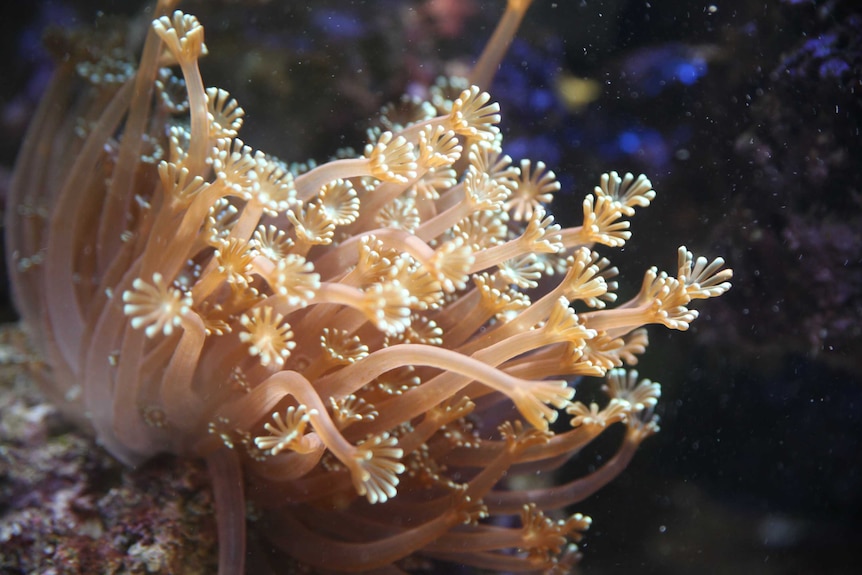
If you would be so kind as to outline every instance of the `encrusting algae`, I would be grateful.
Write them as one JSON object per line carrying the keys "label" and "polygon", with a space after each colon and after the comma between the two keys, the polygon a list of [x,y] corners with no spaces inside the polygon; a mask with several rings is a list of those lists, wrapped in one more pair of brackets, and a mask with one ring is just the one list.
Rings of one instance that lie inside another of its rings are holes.
{"label": "encrusting algae", "polygon": [[[608,172],[583,202],[583,225],[562,229],[547,209],[561,184],[543,162],[513,161],[502,153],[499,107],[482,88],[487,87],[530,2],[512,0],[469,81],[449,80],[432,88],[432,98],[384,119],[361,156],[342,158],[310,168],[294,168],[238,139],[244,112],[225,90],[205,87],[197,62],[207,52],[201,22],[161,0],[136,68],[104,49],[77,50],[60,63],[18,159],[6,223],[15,298],[27,329],[45,362],[45,386],[70,416],[93,429],[102,446],[131,466],[164,452],[206,459],[214,482],[220,541],[220,574],[244,573],[246,493],[256,505],[265,538],[295,561],[317,570],[403,572],[421,558],[501,571],[566,573],[579,556],[576,545],[591,519],[559,511],[587,497],[624,470],[640,442],[658,430],[654,411],[661,387],[628,369],[646,349],[648,323],[685,331],[697,315],[690,302],[720,295],[729,288],[730,271],[680,247],[674,275],[649,269],[635,298],[616,306],[617,269],[593,247],[621,247],[630,237],[628,217],[656,197],[647,177]],[[627,429],[617,453],[596,470],[553,486],[515,489],[511,477],[556,470],[615,422]],[[605,377],[606,404],[575,402],[573,382],[581,376]]]}

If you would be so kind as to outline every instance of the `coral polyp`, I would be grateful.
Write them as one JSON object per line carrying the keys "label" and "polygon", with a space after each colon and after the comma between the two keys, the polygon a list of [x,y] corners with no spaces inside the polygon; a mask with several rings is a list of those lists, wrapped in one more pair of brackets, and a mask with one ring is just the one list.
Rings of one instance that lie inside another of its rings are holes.
{"label": "coral polyp", "polygon": [[[245,493],[250,493],[271,543],[298,562],[327,572],[408,569],[411,556],[502,571],[565,572],[579,556],[576,545],[591,519],[563,511],[619,475],[643,440],[658,430],[654,409],[661,387],[627,370],[647,348],[646,324],[684,331],[697,316],[692,301],[722,295],[732,272],[681,247],[672,274],[649,269],[635,298],[616,304],[617,270],[595,248],[623,246],[631,237],[628,218],[656,196],[647,177],[607,172],[583,201],[583,225],[564,228],[556,223],[549,207],[561,184],[541,160],[515,162],[503,153],[499,107],[485,90],[530,2],[510,0],[499,26],[464,87],[451,94],[440,87],[413,118],[384,118],[361,154],[298,169],[238,138],[244,112],[226,91],[205,85],[197,62],[208,53],[201,21],[161,0],[133,71],[120,75],[108,49],[77,50],[59,65],[18,160],[7,219],[7,239],[15,297],[26,327],[46,364],[46,386],[72,417],[91,428],[108,452],[132,465],[164,452],[208,460],[216,492],[222,573],[243,572]],[[513,477],[556,470],[614,423],[626,427],[618,452],[595,471],[557,484],[516,487]],[[574,382],[584,376],[607,379],[604,404],[577,402]]]}

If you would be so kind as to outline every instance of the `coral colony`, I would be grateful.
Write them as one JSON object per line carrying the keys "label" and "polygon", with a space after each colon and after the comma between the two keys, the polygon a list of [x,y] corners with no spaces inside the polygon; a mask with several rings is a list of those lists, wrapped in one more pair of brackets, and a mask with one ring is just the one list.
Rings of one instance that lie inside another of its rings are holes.
{"label": "coral colony", "polygon": [[[622,472],[642,440],[658,431],[654,409],[661,387],[628,369],[647,348],[647,323],[684,331],[698,314],[688,304],[726,292],[731,275],[720,258],[711,262],[680,247],[675,275],[648,269],[635,298],[614,306],[617,269],[593,247],[622,247],[630,237],[628,217],[656,197],[647,177],[608,172],[583,201],[583,225],[562,230],[546,208],[560,187],[553,172],[540,161],[514,163],[501,152],[499,108],[485,91],[530,1],[512,0],[469,81],[440,83],[427,102],[404,105],[377,130],[361,156],[337,159],[309,169],[292,168],[238,138],[244,112],[224,90],[205,86],[197,62],[206,52],[203,27],[195,17],[175,10],[176,0],[160,0],[136,67],[105,43],[69,48],[38,111],[18,160],[6,226],[15,297],[25,324],[44,359],[46,387],[70,416],[93,429],[100,444],[132,466],[163,452],[207,459],[216,495],[221,574],[244,572],[246,496],[271,547],[313,570],[402,572],[425,562],[451,562],[492,570],[566,573],[579,556],[575,546],[591,519],[561,510],[587,497]],[[553,484],[517,481],[518,476],[546,478],[616,422],[627,430],[616,454],[594,471]],[[605,377],[603,405],[576,401],[572,382],[582,376]]]}

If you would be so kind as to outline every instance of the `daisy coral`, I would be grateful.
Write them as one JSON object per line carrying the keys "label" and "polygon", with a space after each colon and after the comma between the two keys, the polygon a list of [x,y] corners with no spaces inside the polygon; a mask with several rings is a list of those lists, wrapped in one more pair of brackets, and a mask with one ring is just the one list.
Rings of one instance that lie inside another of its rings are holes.
{"label": "daisy coral", "polygon": [[[643,440],[659,430],[654,412],[661,387],[628,369],[648,347],[647,324],[683,331],[698,317],[693,304],[729,290],[731,274],[721,258],[710,260],[679,248],[676,271],[647,270],[635,297],[618,304],[615,289],[625,277],[596,249],[622,247],[632,239],[629,217],[657,197],[647,177],[607,172],[583,201],[583,225],[563,228],[551,214],[560,186],[553,171],[538,159],[514,162],[503,151],[500,107],[486,90],[530,2],[509,0],[499,25],[469,78],[440,81],[425,99],[387,108],[362,153],[294,169],[239,138],[245,112],[225,90],[206,86],[198,62],[208,54],[202,20],[176,9],[177,0],[159,0],[146,31],[137,66],[102,83],[95,68],[77,65],[99,57],[97,42],[61,62],[19,158],[7,203],[6,236],[15,300],[55,392],[113,455],[132,466],[163,452],[205,459],[212,473],[217,505],[221,575],[244,574],[247,498],[276,561],[326,573],[368,571],[400,573],[428,561],[502,572],[568,572],[579,556],[576,545],[591,519],[562,512],[619,475]],[[560,478],[557,484],[528,486],[513,479],[557,470],[607,428],[619,425],[625,435],[615,455],[584,476]],[[578,402],[575,385],[584,376],[606,378],[603,400]]]}

